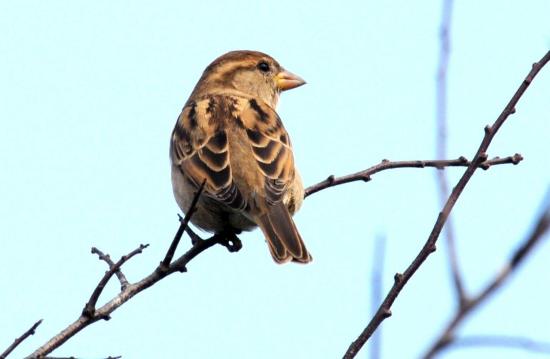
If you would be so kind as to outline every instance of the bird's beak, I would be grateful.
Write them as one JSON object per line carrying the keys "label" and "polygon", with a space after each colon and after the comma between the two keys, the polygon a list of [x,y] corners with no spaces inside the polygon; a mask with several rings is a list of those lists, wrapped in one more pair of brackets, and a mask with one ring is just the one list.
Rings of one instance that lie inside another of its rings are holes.
{"label": "bird's beak", "polygon": [[280,91],[283,91],[295,88],[305,84],[307,82],[300,77],[286,70],[283,70],[275,76],[275,80],[276,86]]}

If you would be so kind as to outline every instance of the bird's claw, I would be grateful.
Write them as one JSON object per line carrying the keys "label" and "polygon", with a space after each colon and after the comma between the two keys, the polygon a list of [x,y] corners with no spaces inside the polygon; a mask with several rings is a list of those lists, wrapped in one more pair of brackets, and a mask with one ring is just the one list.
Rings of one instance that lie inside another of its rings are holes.
{"label": "bird's claw", "polygon": [[220,234],[217,239],[218,239],[218,243],[226,247],[229,252],[237,252],[242,248],[242,244],[241,240],[233,233],[229,233],[231,234]]}

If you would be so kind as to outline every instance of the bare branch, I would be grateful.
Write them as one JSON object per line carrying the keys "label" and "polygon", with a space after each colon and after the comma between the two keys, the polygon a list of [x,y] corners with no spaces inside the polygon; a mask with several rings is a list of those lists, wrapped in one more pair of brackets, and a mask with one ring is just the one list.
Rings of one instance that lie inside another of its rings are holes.
{"label": "bare branch", "polygon": [[[319,191],[332,187],[356,181],[363,181],[367,182],[371,180],[371,176],[379,172],[386,170],[400,168],[419,168],[432,167],[440,170],[449,167],[467,167],[473,164],[462,156],[457,159],[451,160],[422,160],[400,161],[390,161],[386,159],[382,160],[379,164],[370,167],[362,171],[339,177],[332,175],[323,181],[308,187],[305,191],[305,198]],[[512,156],[502,158],[496,157],[490,160],[486,159],[476,164],[476,168],[481,168],[486,170],[495,165],[510,164],[516,165],[524,159],[520,154],[517,153]]]}
{"label": "bare branch", "polygon": [[[436,89],[436,156],[438,158],[447,158],[447,80],[450,51],[450,31],[452,15],[453,0],[443,0],[442,12],[440,28],[440,42],[439,65],[437,74]],[[460,307],[466,300],[466,294],[460,269],[457,253],[454,227],[451,215],[447,220],[444,230],[444,236],[446,243],[449,267],[457,301]],[[439,193],[440,205],[443,206],[449,195],[449,186],[446,171],[437,171],[436,176],[439,188]]]}
{"label": "bare branch", "polygon": [[532,250],[536,244],[542,239],[550,227],[550,189],[543,203],[545,207],[537,221],[531,233],[521,245],[516,249],[511,257],[502,267],[492,280],[475,296],[471,299],[467,301],[463,307],[458,309],[440,335],[429,348],[423,358],[432,358],[441,350],[455,341],[455,333],[457,328],[471,312],[471,311],[479,306],[505,282]]}
{"label": "bare branch", "polygon": [[13,343],[1,354],[0,355],[0,359],[6,359],[9,354],[19,345],[30,336],[34,334],[38,326],[42,323],[42,319],[33,324],[25,333],[19,337],[15,339]]}
{"label": "bare branch", "polygon": [[550,59],[550,51],[548,51],[539,62],[534,64],[531,70],[514,94],[511,99],[492,126],[487,125],[485,128],[485,134],[479,147],[472,161],[468,166],[465,172],[457,183],[439,215],[435,224],[426,242],[416,257],[409,266],[402,274],[397,273],[394,278],[394,284],[376,313],[369,323],[356,340],[352,342],[345,354],[344,358],[354,358],[382,321],[391,315],[391,306],[408,281],[428,257],[432,253],[436,250],[436,243],[447,218],[463,190],[481,163],[487,161],[487,150],[494,137],[509,115],[515,112],[515,107],[522,96],[534,78],[540,70]]}

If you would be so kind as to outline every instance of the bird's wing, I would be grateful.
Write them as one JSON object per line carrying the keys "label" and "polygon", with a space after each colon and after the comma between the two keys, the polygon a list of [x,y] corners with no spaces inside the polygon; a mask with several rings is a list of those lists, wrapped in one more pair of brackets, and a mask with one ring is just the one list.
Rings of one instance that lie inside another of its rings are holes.
{"label": "bird's wing", "polygon": [[274,204],[282,201],[283,196],[295,178],[294,161],[289,137],[277,113],[263,102],[250,99],[242,107],[240,114],[240,118],[245,129],[249,142],[251,146],[254,159],[257,162],[260,172],[264,179],[265,196],[267,203]]}
{"label": "bird's wing", "polygon": [[[197,187],[204,181],[206,181],[204,192],[207,196],[212,197],[232,208],[239,210],[245,209],[247,205],[246,201],[234,183],[229,158],[229,149],[227,129],[220,120],[215,118],[216,116],[231,115],[230,113],[225,114],[218,111],[213,111],[213,99],[206,99],[199,101],[190,101],[183,109],[176,123],[171,140],[170,153],[173,163],[191,183]],[[231,112],[231,108],[226,111],[221,112]]]}
{"label": "bird's wing", "polygon": [[312,259],[299,233],[287,207],[287,203],[282,202],[285,194],[294,181],[296,176],[291,145],[288,134],[284,128],[279,117],[273,109],[263,103],[250,98],[247,105],[243,107],[240,117],[250,144],[254,159],[258,165],[259,171],[263,177],[264,185],[263,196],[266,202],[258,204],[264,208],[255,216],[255,220],[262,230],[266,238],[269,248],[274,260],[278,263],[293,261],[303,263],[309,263]]}

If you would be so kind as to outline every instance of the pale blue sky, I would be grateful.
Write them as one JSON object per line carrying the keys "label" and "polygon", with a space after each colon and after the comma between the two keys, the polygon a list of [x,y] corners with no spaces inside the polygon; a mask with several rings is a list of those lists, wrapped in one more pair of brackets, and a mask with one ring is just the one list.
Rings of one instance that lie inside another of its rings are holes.
{"label": "pale blue sky", "polygon": [[[293,140],[297,163],[307,186],[331,174],[342,175],[371,166],[381,160],[429,159],[434,157],[434,107],[440,1],[261,2],[105,1],[1,1],[0,6],[0,254],[2,262],[0,308],[0,349],[41,317],[45,322],[13,355],[14,359],[28,354],[75,319],[106,267],[88,252],[93,245],[117,257],[145,242],[152,246],[124,267],[129,280],[141,279],[159,263],[178,225],[169,176],[168,143],[175,119],[205,66],[220,54],[233,49],[255,49],[271,54],[284,66],[307,80],[308,85],[284,94],[278,110]],[[388,238],[384,282],[386,292],[396,271],[402,271],[423,244],[439,212],[433,169],[408,169],[380,173],[370,183],[356,183],[318,193],[307,200],[295,220],[314,258],[313,265],[274,265],[259,230],[243,235],[244,250],[234,255],[215,247],[192,262],[187,274],[175,275],[147,290],[113,313],[112,321],[94,324],[54,353],[92,359],[115,355],[131,358],[339,358],[369,320],[370,272],[375,237],[383,235]],[[453,19],[449,90],[449,156],[473,156],[487,123],[492,123],[530,68],[550,47],[550,1],[457,1]],[[528,229],[549,183],[550,68],[545,68],[489,148],[489,156],[507,156],[519,151],[526,159],[518,166],[503,166],[476,174],[454,210],[460,256],[469,290],[476,290],[496,271]],[[394,316],[383,324],[383,358],[416,358],[447,320],[453,305],[443,249],[438,251],[426,262],[400,295],[393,308]],[[520,335],[550,342],[550,292],[547,281],[550,246],[546,241],[503,291],[462,328],[462,333]],[[444,358],[535,358],[540,356],[512,350],[477,349],[448,352]],[[101,299],[115,295],[118,286],[114,281]],[[450,179],[457,180],[463,170],[450,169]]]}

